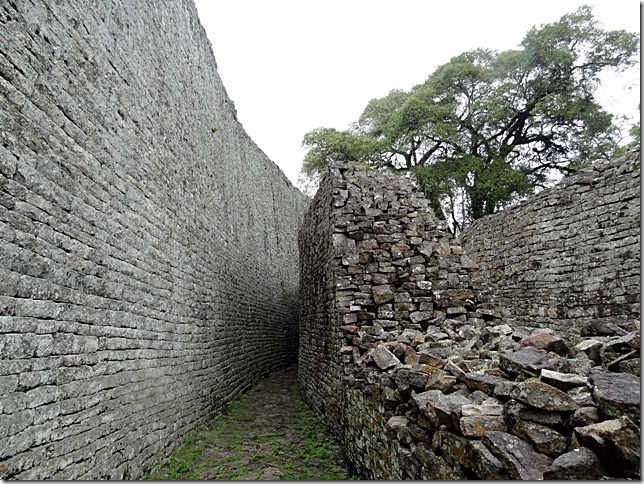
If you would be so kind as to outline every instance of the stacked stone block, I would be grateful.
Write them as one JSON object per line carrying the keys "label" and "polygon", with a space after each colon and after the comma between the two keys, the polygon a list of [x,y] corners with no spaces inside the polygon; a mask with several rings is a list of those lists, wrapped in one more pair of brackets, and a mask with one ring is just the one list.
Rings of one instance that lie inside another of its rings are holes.
{"label": "stacked stone block", "polygon": [[244,132],[218,75],[212,52],[191,1],[136,1],[112,2],[49,1],[5,2],[0,5],[0,319],[0,479],[139,479],[148,465],[229,401],[269,372],[297,360],[298,273],[296,231],[308,202]]}
{"label": "stacked stone block", "polygon": [[[386,441],[371,442],[366,448],[353,446],[366,438],[358,433],[363,426],[350,418],[360,418],[361,413],[346,414],[357,396],[354,389],[365,377],[356,377],[363,365],[374,362],[386,369],[401,349],[412,342],[423,352],[433,347],[439,352],[449,352],[444,339],[450,335],[460,341],[466,340],[469,334],[500,318],[499,307],[487,297],[484,282],[477,274],[476,264],[464,254],[461,248],[453,244],[446,228],[428,208],[428,202],[410,179],[367,172],[364,168],[336,165],[324,180],[300,231],[301,272],[300,383],[305,397],[335,428],[340,429],[348,448],[361,451],[386,446]],[[401,379],[425,378],[431,369],[426,356],[416,356],[415,369],[400,374]],[[437,387],[455,382],[454,378],[441,370],[431,376]],[[384,425],[381,418],[372,420],[370,425]]]}
{"label": "stacked stone block", "polygon": [[581,331],[598,319],[619,324],[629,331],[640,317],[640,148],[612,161],[600,161],[516,206],[479,220],[463,234],[461,242],[469,255],[479,263],[486,276],[495,287],[495,294],[507,309],[506,318],[521,325]]}
{"label": "stacked stone block", "polygon": [[[364,479],[562,479],[638,478],[639,474],[639,329],[628,332],[617,324],[596,322],[580,334],[508,324],[501,316],[508,311],[494,300],[492,291],[475,262],[451,238],[411,180],[340,164],[332,167],[308,213],[300,233],[302,314],[301,321],[300,381],[305,396],[339,436],[354,467]],[[306,341],[322,341],[325,351],[303,351]]]}

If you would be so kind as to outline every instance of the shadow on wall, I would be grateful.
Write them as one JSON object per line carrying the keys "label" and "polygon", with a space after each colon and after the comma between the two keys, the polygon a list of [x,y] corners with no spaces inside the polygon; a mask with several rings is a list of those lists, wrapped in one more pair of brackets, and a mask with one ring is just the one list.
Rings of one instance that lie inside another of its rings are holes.
{"label": "shadow on wall", "polygon": [[292,363],[297,351],[298,252],[296,234],[308,201],[250,139],[236,119],[234,108],[218,75],[212,51],[191,0],[89,2],[83,1],[0,2],[0,138],[0,474],[0,479],[53,480],[138,479],[149,463],[241,392],[270,372]]}

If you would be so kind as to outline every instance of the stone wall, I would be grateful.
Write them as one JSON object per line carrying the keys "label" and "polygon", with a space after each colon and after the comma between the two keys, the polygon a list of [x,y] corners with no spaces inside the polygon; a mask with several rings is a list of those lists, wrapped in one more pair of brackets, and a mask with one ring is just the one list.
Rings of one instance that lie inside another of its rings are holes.
{"label": "stone wall", "polygon": [[0,4],[0,450],[0,479],[138,479],[152,459],[265,374],[295,361],[297,348],[298,279],[296,231],[308,202],[246,135],[218,75],[211,49],[191,0],[137,0],[96,2],[41,0]]}
{"label": "stone wall", "polygon": [[[339,437],[350,461],[362,478],[371,479],[572,479],[637,478],[639,474],[640,376],[640,327],[628,332],[616,324],[590,325],[584,335],[506,323],[502,316],[509,311],[497,302],[482,269],[453,239],[428,206],[427,201],[410,180],[339,164],[331,168],[309,210],[300,231],[301,280],[300,383],[305,397]],[[316,341],[325,351],[314,351]]]}
{"label": "stone wall", "polygon": [[306,223],[301,226],[299,235],[300,265],[300,300],[307,302],[300,307],[299,357],[298,378],[303,397],[318,414],[323,416],[335,427],[341,427],[344,396],[344,390],[338,377],[341,373],[339,353],[340,329],[333,323],[339,319],[335,302],[336,293],[334,247],[339,242],[334,236],[331,217],[332,209],[331,203],[333,188],[332,179],[328,177],[321,182],[318,191],[319,195],[312,201],[306,216]]}
{"label": "stone wall", "polygon": [[599,162],[564,180],[554,188],[543,191],[522,204],[479,220],[463,235],[461,242],[469,255],[478,262],[495,289],[495,294],[507,310],[505,317],[522,325],[582,331],[589,324],[597,324],[597,320],[620,324],[630,331],[633,321],[640,321],[640,154],[638,150],[610,162]]}
{"label": "stone wall", "polygon": [[[337,165],[324,180],[307,214],[299,236],[301,260],[300,383],[305,399],[335,429],[356,469],[365,477],[381,479],[416,478],[404,470],[403,460],[393,458],[400,449],[385,432],[387,415],[397,400],[396,385],[389,375],[382,376],[380,370],[362,372],[365,366],[393,368],[398,358],[410,357],[416,366],[409,364],[396,377],[409,398],[410,381],[420,379],[431,388],[451,387],[456,381],[454,376],[429,364],[438,353],[445,357],[452,351],[451,337],[461,342],[500,318],[499,307],[490,300],[474,263],[451,240],[449,232],[428,207],[428,202],[409,179],[372,173],[358,167]],[[400,463],[392,466],[391,459]]]}

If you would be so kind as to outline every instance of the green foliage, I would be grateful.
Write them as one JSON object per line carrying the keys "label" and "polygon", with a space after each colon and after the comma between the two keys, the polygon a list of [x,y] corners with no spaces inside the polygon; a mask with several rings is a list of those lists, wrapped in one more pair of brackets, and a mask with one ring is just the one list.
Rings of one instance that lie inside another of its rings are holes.
{"label": "green foliage", "polygon": [[618,148],[616,152],[616,156],[621,156],[631,150],[639,148],[641,145],[641,131],[640,122],[631,127],[629,131],[630,141],[626,144]]}
{"label": "green foliage", "polygon": [[299,389],[296,385],[292,390],[294,394],[294,406],[297,416],[297,427],[304,436],[304,440],[301,445],[291,447],[291,458],[283,467],[284,473],[279,479],[286,480],[345,480],[358,478],[349,473],[346,468],[338,466],[332,452],[331,447],[333,440],[329,431],[323,421],[313,414],[301,398]]}
{"label": "green foliage", "polygon": [[[523,39],[520,49],[497,52],[481,49],[463,53],[438,68],[422,83],[409,91],[393,90],[384,98],[371,100],[357,122],[347,131],[320,128],[306,134],[303,145],[309,149],[303,165],[304,174],[323,173],[331,160],[363,162],[381,169],[414,171],[438,215],[449,219],[456,232],[477,218],[489,214],[549,183],[555,173],[570,174],[598,159],[613,156],[618,148],[619,123],[593,98],[599,83],[599,74],[609,69],[623,70],[636,64],[639,51],[639,35],[623,31],[606,31],[597,26],[590,7],[585,6],[553,23],[531,29]],[[639,136],[639,127],[633,136]]]}
{"label": "green foliage", "polygon": [[208,426],[204,426],[189,434],[184,438],[165,461],[155,466],[143,475],[143,480],[199,480],[199,473],[207,466],[201,461],[205,449],[219,442],[222,433],[227,427],[224,417],[229,416],[235,416],[239,407],[246,400],[246,395],[242,394],[227,404],[223,411],[214,416],[212,424]]}
{"label": "green foliage", "polygon": [[326,172],[331,161],[359,162],[374,162],[373,153],[378,150],[378,143],[373,139],[348,131],[338,131],[332,128],[319,128],[306,134],[301,145],[309,150],[304,158],[303,171],[308,174],[316,173],[320,174]]}

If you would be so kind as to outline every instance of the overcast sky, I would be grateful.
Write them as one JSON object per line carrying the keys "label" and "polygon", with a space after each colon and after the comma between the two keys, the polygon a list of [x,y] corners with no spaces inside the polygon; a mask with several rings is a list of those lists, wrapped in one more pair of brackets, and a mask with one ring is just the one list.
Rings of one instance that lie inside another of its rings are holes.
{"label": "overcast sky", "polygon": [[[636,0],[541,0],[537,2],[486,0],[323,0],[195,0],[201,21],[211,42],[220,75],[237,110],[239,119],[256,144],[296,183],[304,154],[300,144],[305,133],[318,127],[331,127],[342,130],[358,118],[370,99],[383,97],[392,89],[409,89],[425,80],[434,69],[460,53],[477,48],[504,50],[516,48],[531,27],[555,21],[585,4],[593,6],[593,13],[605,28],[640,32],[640,2]],[[608,80],[611,87],[599,97],[613,112],[639,118],[639,66],[637,71]]]}

